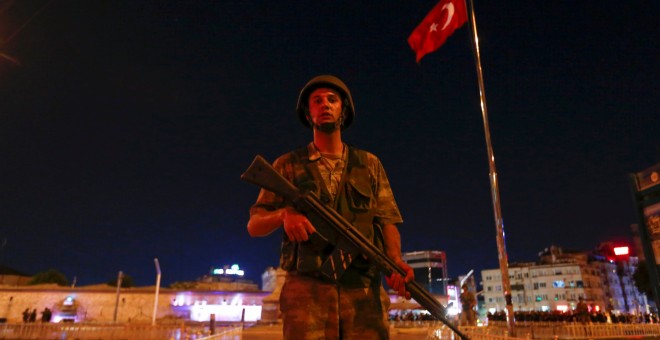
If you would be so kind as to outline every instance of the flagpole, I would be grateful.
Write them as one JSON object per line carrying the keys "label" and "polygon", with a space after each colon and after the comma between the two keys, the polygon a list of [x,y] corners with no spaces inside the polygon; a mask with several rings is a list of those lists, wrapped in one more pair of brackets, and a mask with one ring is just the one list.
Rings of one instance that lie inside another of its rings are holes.
{"label": "flagpole", "polygon": [[485,89],[481,64],[477,30],[473,0],[470,0],[470,10],[471,24],[473,36],[475,60],[478,78],[480,94],[480,100],[488,155],[489,167],[490,171],[489,175],[491,187],[492,202],[494,211],[496,228],[496,236],[499,262],[506,305],[509,336],[515,336],[514,323],[514,317],[511,290],[508,269],[508,258],[506,250],[499,191],[495,161],[491,140],[485,94]]}

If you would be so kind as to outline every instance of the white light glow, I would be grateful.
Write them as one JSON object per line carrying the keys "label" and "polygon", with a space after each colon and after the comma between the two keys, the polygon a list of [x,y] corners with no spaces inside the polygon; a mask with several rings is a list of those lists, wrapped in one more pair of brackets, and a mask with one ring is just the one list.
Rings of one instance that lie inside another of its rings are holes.
{"label": "white light glow", "polygon": [[458,315],[461,311],[459,308],[454,305],[453,305],[449,308],[447,308],[447,315],[452,316]]}
{"label": "white light glow", "polygon": [[53,316],[51,320],[52,323],[59,323],[63,321],[64,320],[73,320],[73,322],[79,322],[77,316],[63,315],[61,315],[57,314]]}
{"label": "white light glow", "polygon": [[625,255],[629,254],[629,248],[627,247],[614,247],[614,254],[618,256],[621,255]]}
{"label": "white light glow", "polygon": [[191,307],[191,320],[196,321],[210,321],[210,314],[215,314],[216,321],[236,322],[240,322],[244,311],[245,313],[243,322],[255,322],[260,320],[262,306],[252,305],[245,306],[241,305],[195,305]]}
{"label": "white light glow", "polygon": [[190,305],[191,301],[189,296],[185,294],[178,294],[174,300],[173,298],[172,305],[175,306],[179,306]]}
{"label": "white light glow", "polygon": [[450,315],[456,315],[460,313],[461,311],[461,305],[459,299],[458,287],[457,287],[453,285],[449,285],[447,286],[448,304],[447,313]]}
{"label": "white light glow", "polygon": [[239,268],[239,265],[235,264],[234,263],[231,267],[226,269],[218,268],[212,270],[212,274],[215,275],[231,275],[244,276],[244,271]]}
{"label": "white light glow", "polygon": [[63,305],[68,306],[70,306],[74,304],[74,298],[71,296],[69,296],[64,300]]}
{"label": "white light glow", "polygon": [[227,269],[226,271],[225,269],[225,274],[230,275],[235,275],[242,276],[244,275],[244,271],[243,270]]}

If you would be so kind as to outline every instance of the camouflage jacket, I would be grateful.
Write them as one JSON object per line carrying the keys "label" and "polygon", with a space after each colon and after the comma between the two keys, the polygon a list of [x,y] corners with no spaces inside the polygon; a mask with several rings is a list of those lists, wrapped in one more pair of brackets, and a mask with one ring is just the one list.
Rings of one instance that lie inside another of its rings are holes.
{"label": "camouflage jacket", "polygon": [[[280,157],[274,162],[273,167],[292,183],[300,189],[315,192],[323,203],[335,209],[366,237],[382,248],[382,233],[379,227],[385,224],[400,224],[402,220],[386,175],[379,159],[371,153],[348,146],[346,156],[347,160],[339,186],[339,191],[333,200],[319,170],[321,155],[311,142],[308,146],[288,153]],[[286,271],[294,270],[316,276],[323,262],[329,256],[325,250],[317,249],[307,242],[301,243],[291,242],[283,232],[280,265]],[[339,282],[349,286],[367,286],[379,273],[362,257],[355,260]],[[262,189],[256,202],[250,210],[251,214],[262,209],[275,210],[291,204],[272,192]]]}

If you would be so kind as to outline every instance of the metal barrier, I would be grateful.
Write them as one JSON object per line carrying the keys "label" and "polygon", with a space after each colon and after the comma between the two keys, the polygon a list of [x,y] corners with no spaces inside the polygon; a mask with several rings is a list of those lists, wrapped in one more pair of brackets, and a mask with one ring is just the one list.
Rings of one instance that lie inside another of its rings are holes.
{"label": "metal barrier", "polygon": [[[241,326],[228,325],[215,327],[215,334],[211,334],[207,324],[189,324],[179,323],[151,325],[147,324],[105,324],[85,323],[27,324],[0,324],[0,339],[13,340],[65,340],[69,339],[90,340],[129,340],[133,339],[148,340],[240,340],[243,336],[243,330]],[[516,337],[509,336],[506,324],[493,323],[485,327],[459,327],[472,340],[491,340],[540,339],[567,340],[624,337],[660,336],[660,324],[593,324],[536,322],[523,322],[515,326]],[[428,321],[393,322],[393,329],[398,332],[425,336],[429,339],[442,339],[459,340],[451,330],[439,322]]]}
{"label": "metal barrier", "polygon": [[576,339],[618,337],[641,336],[656,336],[660,335],[660,325],[656,324],[563,324],[554,326],[532,326],[530,331],[534,339]]}
{"label": "metal barrier", "polygon": [[31,324],[0,324],[0,339],[23,340],[56,340],[77,339],[82,340],[101,339],[105,340],[124,339],[157,340],[198,340],[205,339],[228,340],[241,339],[241,327],[231,326],[221,326],[215,328],[216,334],[211,337],[210,330],[205,325],[186,325],[182,324],[174,325],[126,324],[99,324],[85,323]]}
{"label": "metal barrier", "polygon": [[[588,324],[572,323],[534,322],[525,322],[515,325],[516,339],[564,339],[568,340],[575,339],[586,339],[622,337],[660,336],[660,324],[626,324],[592,323]],[[508,334],[508,329],[506,324],[494,324],[484,327],[460,327],[472,340],[491,339],[513,339]],[[451,339],[447,334],[437,333],[444,335],[433,337],[435,339]]]}
{"label": "metal barrier", "polygon": [[[416,334],[426,334],[426,339],[439,339],[460,340],[460,338],[448,327],[439,321],[428,321],[392,321],[391,324],[394,330],[398,333],[407,333],[406,329],[416,329]],[[461,326],[460,329],[472,340],[527,340],[530,338],[520,337],[515,337],[509,336],[506,327],[467,327]],[[426,330],[421,333],[420,330]]]}

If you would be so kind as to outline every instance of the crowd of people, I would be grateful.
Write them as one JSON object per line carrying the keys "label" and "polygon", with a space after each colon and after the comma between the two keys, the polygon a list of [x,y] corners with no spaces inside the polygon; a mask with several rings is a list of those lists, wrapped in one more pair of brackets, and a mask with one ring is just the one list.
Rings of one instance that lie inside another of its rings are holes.
{"label": "crowd of people", "polygon": [[392,313],[388,316],[389,321],[431,321],[436,319],[432,315],[426,312],[418,312],[408,311],[406,312]]}
{"label": "crowd of people", "polygon": [[[658,323],[658,315],[654,314],[635,315],[631,314],[611,314],[603,312],[594,312],[587,314],[587,319],[581,319],[579,314],[570,312],[564,313],[558,311],[552,312],[528,311],[530,312],[514,312],[515,321],[524,322],[576,322],[599,323]],[[487,317],[489,321],[506,321],[506,314],[503,310],[495,313],[488,313]]]}
{"label": "crowd of people", "polygon": [[[29,308],[27,308],[22,312],[23,318],[23,322],[26,323],[33,323],[37,321],[37,309],[32,309],[32,311],[31,312]],[[52,316],[52,312],[47,306],[41,313],[41,322],[46,323],[50,322]]]}

